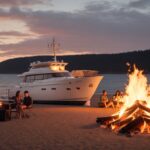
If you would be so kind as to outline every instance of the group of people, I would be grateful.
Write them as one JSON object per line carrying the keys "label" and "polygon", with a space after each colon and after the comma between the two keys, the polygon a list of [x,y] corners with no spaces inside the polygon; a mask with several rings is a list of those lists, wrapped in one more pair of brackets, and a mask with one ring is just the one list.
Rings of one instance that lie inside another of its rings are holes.
{"label": "group of people", "polygon": [[20,118],[25,117],[30,117],[26,114],[25,114],[24,110],[28,108],[32,107],[32,97],[31,99],[30,95],[28,91],[24,91],[24,94],[21,93],[21,91],[17,91],[16,93],[15,100],[16,108],[18,113],[18,117]]}
{"label": "group of people", "polygon": [[118,90],[116,92],[113,96],[113,97],[109,99],[108,96],[108,95],[106,90],[103,90],[102,93],[100,100],[100,102],[103,106],[107,108],[110,107],[115,108],[119,108],[123,103],[122,99],[124,94],[122,94],[124,93]]}

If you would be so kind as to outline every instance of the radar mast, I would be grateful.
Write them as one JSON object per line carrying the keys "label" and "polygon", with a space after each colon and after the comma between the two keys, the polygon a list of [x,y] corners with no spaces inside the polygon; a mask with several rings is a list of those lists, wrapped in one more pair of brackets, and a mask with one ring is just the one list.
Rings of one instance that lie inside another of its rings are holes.
{"label": "radar mast", "polygon": [[54,39],[53,37],[52,42],[50,45],[48,43],[48,48],[49,46],[52,50],[54,55],[54,62],[57,62],[56,51],[57,50],[59,49],[60,44],[56,43],[55,37]]}

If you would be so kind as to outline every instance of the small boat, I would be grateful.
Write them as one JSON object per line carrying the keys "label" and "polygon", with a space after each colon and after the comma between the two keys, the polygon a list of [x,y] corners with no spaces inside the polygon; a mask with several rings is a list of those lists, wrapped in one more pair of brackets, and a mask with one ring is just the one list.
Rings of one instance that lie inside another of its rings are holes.
{"label": "small boat", "polygon": [[[23,91],[28,90],[35,103],[41,103],[62,104],[84,104],[91,99],[91,98],[95,92],[100,82],[103,78],[103,76],[99,75],[98,71],[92,70],[74,70],[70,72],[64,68],[68,65],[68,63],[63,61],[57,61],[56,54],[56,50],[57,44],[54,38],[51,45],[51,46],[54,53],[54,59],[53,61],[43,62],[37,61],[39,62],[34,62],[30,64],[30,70],[19,75],[22,79],[22,83],[20,83],[19,90]],[[11,93],[9,94],[13,93],[15,92],[9,92]]]}

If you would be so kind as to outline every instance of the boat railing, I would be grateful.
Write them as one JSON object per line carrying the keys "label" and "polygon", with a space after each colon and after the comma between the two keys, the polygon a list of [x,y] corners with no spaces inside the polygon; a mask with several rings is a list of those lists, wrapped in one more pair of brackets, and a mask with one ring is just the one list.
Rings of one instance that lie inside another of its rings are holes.
{"label": "boat railing", "polygon": [[9,97],[9,93],[10,89],[6,86],[0,86],[0,98],[3,99],[8,98]]}
{"label": "boat railing", "polygon": [[0,99],[4,99],[2,100],[7,99],[8,99],[12,96],[12,92],[15,87],[15,85],[8,85],[10,86],[6,85],[0,85]]}
{"label": "boat railing", "polygon": [[98,75],[98,71],[94,70],[74,70],[71,72],[72,76],[73,76],[77,78],[80,77],[88,77],[97,76]]}

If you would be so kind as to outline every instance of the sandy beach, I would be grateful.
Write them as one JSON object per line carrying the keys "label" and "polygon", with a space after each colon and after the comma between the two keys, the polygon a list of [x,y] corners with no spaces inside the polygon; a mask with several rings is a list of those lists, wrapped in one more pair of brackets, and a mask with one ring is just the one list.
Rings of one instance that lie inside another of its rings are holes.
{"label": "sandy beach", "polygon": [[109,149],[116,150],[124,149],[133,150],[133,149],[140,150],[148,150],[150,147],[150,135],[137,135],[131,138],[125,136],[117,135],[109,130],[100,128],[95,122],[96,117],[108,115],[113,113],[114,111],[113,109],[97,108],[82,107],[64,106],[39,105],[35,105],[33,109],[31,110],[29,119],[13,119],[10,121],[0,122],[0,150],[20,150],[18,149],[26,150],[30,149],[37,150],[63,150],[61,149],[69,150],[73,149],[74,150],[105,150]]}

